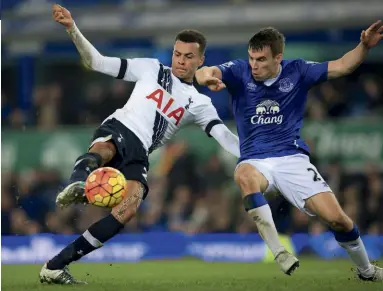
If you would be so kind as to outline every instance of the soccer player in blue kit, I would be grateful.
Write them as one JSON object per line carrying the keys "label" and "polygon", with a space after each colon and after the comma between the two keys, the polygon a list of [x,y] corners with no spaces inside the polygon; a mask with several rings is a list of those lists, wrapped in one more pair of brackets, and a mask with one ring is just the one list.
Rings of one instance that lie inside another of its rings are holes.
{"label": "soccer player in blue kit", "polygon": [[309,148],[300,136],[307,94],[311,87],[321,82],[350,74],[362,63],[371,48],[375,47],[383,37],[381,21],[378,21],[361,33],[360,42],[355,48],[337,60],[321,63],[306,61],[302,59],[284,60],[283,55],[285,40],[284,35],[274,28],[262,29],[251,38],[248,44],[248,60],[234,60],[218,66],[204,67],[197,71],[196,80],[201,85],[208,86],[210,90],[217,91],[226,87],[232,97],[232,106],[240,142],[240,158],[234,174],[235,180],[242,193],[245,209],[254,220],[261,236],[272,252],[276,261],[284,272],[289,275],[299,266],[299,261],[291,254],[287,252],[280,242],[268,203],[263,195],[274,192],[279,192],[294,206],[311,216],[317,216],[330,227],[337,241],[346,251],[357,268],[357,274],[361,280],[383,281],[383,269],[371,264],[355,223],[345,214],[332,191],[310,160]]}

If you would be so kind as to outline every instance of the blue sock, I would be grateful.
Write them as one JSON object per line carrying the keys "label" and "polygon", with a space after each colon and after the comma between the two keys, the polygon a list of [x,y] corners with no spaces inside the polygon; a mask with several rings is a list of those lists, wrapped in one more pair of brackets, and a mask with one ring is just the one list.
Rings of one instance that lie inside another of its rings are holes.
{"label": "blue sock", "polygon": [[332,231],[336,240],[341,243],[346,242],[354,241],[358,239],[360,235],[358,228],[354,223],[354,226],[352,230],[348,232],[340,232],[333,230]]}
{"label": "blue sock", "polygon": [[268,204],[267,200],[265,199],[263,194],[260,192],[255,192],[255,193],[245,196],[243,200],[244,206],[246,211],[260,207],[264,205]]}
{"label": "blue sock", "polygon": [[346,232],[338,232],[333,230],[334,235],[340,246],[346,250],[350,258],[356,266],[363,276],[368,277],[372,276],[374,269],[370,262],[363,242],[360,237],[359,231],[356,225],[354,225],[353,230]]}

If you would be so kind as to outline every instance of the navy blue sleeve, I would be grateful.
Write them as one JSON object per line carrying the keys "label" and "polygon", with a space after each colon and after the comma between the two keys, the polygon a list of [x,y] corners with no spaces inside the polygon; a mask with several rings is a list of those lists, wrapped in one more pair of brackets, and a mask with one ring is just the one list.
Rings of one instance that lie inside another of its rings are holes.
{"label": "navy blue sleeve", "polygon": [[222,80],[228,88],[229,87],[233,88],[236,86],[241,83],[242,74],[244,70],[244,64],[245,64],[243,60],[235,60],[216,66],[221,70],[222,74]]}
{"label": "navy blue sleeve", "polygon": [[323,63],[308,61],[303,60],[299,60],[298,65],[299,63],[300,71],[301,73],[305,84],[309,87],[311,87],[319,83],[323,82],[327,80],[328,70],[328,62],[323,62]]}

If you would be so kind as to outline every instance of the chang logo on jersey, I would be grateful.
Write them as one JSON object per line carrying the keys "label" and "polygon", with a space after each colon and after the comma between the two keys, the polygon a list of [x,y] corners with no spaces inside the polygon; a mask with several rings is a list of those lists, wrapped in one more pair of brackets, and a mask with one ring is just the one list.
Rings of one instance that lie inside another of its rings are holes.
{"label": "chang logo on jersey", "polygon": [[250,120],[252,124],[281,124],[283,120],[283,114],[277,115],[280,111],[280,107],[278,103],[274,101],[270,100],[265,100],[256,106],[256,115],[252,116]]}

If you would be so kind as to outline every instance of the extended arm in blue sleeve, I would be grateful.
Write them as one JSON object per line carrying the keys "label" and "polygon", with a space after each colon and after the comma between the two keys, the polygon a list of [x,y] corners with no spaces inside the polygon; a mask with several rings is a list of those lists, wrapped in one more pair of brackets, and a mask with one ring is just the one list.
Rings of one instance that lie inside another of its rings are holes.
{"label": "extended arm in blue sleeve", "polygon": [[245,64],[243,60],[233,60],[235,61],[230,61],[221,65],[217,66],[221,71],[222,75],[222,80],[228,88],[229,87],[234,87],[240,83],[241,78],[244,68],[244,64]]}

